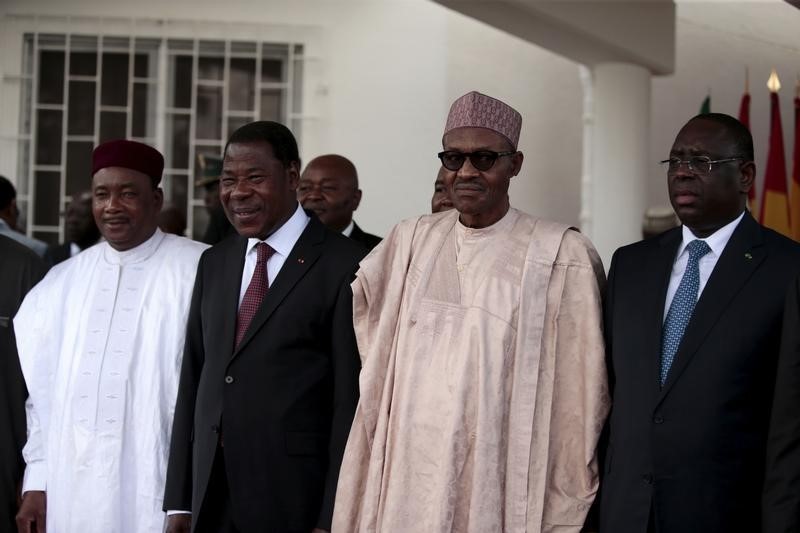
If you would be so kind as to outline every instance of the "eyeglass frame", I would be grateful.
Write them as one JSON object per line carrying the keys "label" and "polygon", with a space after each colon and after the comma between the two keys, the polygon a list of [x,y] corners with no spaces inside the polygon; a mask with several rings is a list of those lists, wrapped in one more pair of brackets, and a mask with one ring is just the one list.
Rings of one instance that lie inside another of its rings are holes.
{"label": "eyeglass frame", "polygon": [[[442,166],[449,171],[455,172],[461,169],[468,158],[473,167],[479,171],[485,172],[491,169],[499,158],[506,156],[513,155],[519,152],[519,150],[498,152],[490,150],[480,150],[472,152],[461,152],[454,150],[445,150],[437,154],[437,158],[441,161]],[[492,154],[494,158],[489,166],[485,168],[479,168],[471,158],[479,154]],[[445,165],[443,157],[448,154],[457,154],[463,157],[461,164],[453,170]]]}
{"label": "eyeglass frame", "polygon": [[[679,170],[681,165],[685,163],[689,170],[700,174],[707,175],[711,173],[714,164],[736,161],[746,161],[747,158],[740,156],[715,160],[711,160],[711,158],[707,156],[694,156],[687,160],[683,160],[677,157],[659,161],[659,164],[667,168],[667,174],[676,172]],[[703,164],[708,164],[708,171],[702,172],[694,167],[691,162],[691,159],[704,159],[709,159]],[[673,159],[677,159],[676,165],[673,171],[669,167]]]}

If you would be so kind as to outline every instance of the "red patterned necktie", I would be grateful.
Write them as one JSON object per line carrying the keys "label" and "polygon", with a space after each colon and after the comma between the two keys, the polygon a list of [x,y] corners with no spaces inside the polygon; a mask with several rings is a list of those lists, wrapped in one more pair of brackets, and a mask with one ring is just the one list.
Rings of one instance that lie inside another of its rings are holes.
{"label": "red patterned necktie", "polygon": [[275,251],[270,246],[263,242],[256,244],[257,256],[257,261],[253,275],[240,305],[237,318],[235,346],[237,348],[247,330],[249,325],[261,304],[267,292],[269,285],[266,265],[269,258]]}

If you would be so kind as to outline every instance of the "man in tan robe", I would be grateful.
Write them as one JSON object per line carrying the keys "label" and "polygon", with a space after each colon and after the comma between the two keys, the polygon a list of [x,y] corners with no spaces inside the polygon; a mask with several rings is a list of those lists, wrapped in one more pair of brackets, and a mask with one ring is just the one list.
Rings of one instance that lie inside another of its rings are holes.
{"label": "man in tan robe", "polygon": [[579,532],[598,488],[596,445],[609,405],[603,343],[600,294],[604,276],[600,259],[586,238],[565,226],[533,217],[509,207],[508,185],[520,169],[524,155],[516,149],[521,123],[520,114],[498,100],[473,92],[457,100],[451,108],[439,156],[446,170],[444,180],[456,209],[403,221],[363,262],[354,283],[354,321],[363,368],[360,378],[361,396],[341,468],[333,521],[333,533]]}

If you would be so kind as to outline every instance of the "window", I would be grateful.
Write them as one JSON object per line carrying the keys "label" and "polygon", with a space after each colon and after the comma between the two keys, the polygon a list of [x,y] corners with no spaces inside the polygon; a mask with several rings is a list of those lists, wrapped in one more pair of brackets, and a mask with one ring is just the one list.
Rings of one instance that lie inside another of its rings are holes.
{"label": "window", "polygon": [[115,138],[130,138],[158,147],[166,157],[162,184],[166,200],[186,212],[189,236],[201,236],[207,222],[201,191],[193,185],[199,174],[197,154],[220,155],[226,139],[237,127],[254,120],[275,120],[288,125],[299,136],[301,104],[303,45],[242,41],[40,33],[24,35],[18,166],[19,204],[27,216],[28,234],[54,244],[64,238],[64,223],[60,213],[73,195],[91,187],[91,151],[96,144]]}

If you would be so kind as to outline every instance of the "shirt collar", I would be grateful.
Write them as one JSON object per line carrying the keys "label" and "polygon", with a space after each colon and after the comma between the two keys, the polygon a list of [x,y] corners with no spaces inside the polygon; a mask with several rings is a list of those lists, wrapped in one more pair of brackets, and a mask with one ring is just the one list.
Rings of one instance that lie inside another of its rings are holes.
{"label": "shirt collar", "polygon": [[343,229],[341,233],[346,237],[350,237],[353,231],[354,227],[354,221],[351,219],[350,223]]}
{"label": "shirt collar", "polygon": [[277,253],[285,257],[287,257],[307,225],[310,218],[300,206],[299,202],[292,216],[281,226],[264,240],[253,238],[248,239],[246,254],[251,253],[256,245],[260,242],[265,242]]}
{"label": "shirt collar", "polygon": [[686,225],[682,225],[682,233],[683,239],[679,250],[678,257],[682,254],[690,242],[697,239],[705,241],[716,257],[720,257],[724,249],[736,228],[746,212],[743,211],[738,217],[709,236],[703,239],[696,237]]}
{"label": "shirt collar", "polygon": [[154,234],[147,240],[141,244],[128,250],[122,251],[117,251],[106,242],[104,256],[107,262],[113,264],[123,265],[141,262],[150,258],[157,249],[166,235],[157,227]]}

